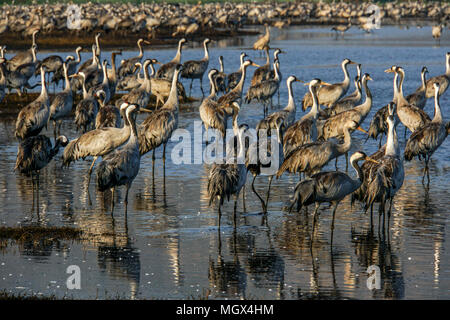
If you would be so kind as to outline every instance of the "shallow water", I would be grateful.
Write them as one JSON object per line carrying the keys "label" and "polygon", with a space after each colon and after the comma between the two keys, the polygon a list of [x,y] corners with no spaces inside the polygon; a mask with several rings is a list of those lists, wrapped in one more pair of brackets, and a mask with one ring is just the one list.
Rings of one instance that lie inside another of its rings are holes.
{"label": "shallow water", "polygon": [[[220,231],[216,207],[208,207],[207,189],[208,165],[174,165],[169,155],[176,142],[168,143],[165,182],[163,177],[162,150],[158,148],[153,184],[151,154],[142,157],[140,171],[131,188],[127,217],[123,205],[124,190],[119,190],[114,216],[109,213],[110,194],[103,195],[96,191],[95,178],[91,178],[89,194],[85,175],[91,161],[79,161],[67,169],[61,170],[60,155],[41,172],[38,214],[33,202],[31,179],[13,172],[18,143],[13,135],[15,118],[5,117],[0,122],[0,224],[10,226],[33,224],[82,228],[87,239],[80,242],[26,243],[2,248],[0,256],[0,288],[13,293],[29,293],[78,298],[156,298],[160,299],[215,298],[299,299],[313,297],[336,299],[450,299],[449,240],[448,219],[450,200],[447,184],[450,180],[450,144],[447,139],[433,156],[430,167],[431,183],[428,190],[421,184],[423,164],[416,160],[405,163],[405,181],[394,201],[389,233],[379,232],[376,213],[372,232],[369,218],[358,204],[351,209],[349,196],[340,203],[336,216],[333,246],[330,246],[331,209],[322,204],[314,241],[311,247],[311,213],[289,214],[286,210],[298,178],[287,174],[272,183],[268,215],[262,216],[260,203],[250,188],[252,176],[248,175],[246,195],[246,213],[238,201],[237,228],[233,228],[233,201],[224,204]],[[392,99],[392,76],[382,71],[394,64],[404,66],[406,73],[404,91],[407,95],[420,85],[420,70],[425,64],[433,77],[445,72],[445,53],[449,50],[450,38],[445,31],[439,45],[432,39],[430,27],[402,29],[388,26],[368,35],[353,28],[337,41],[328,28],[303,28],[275,31],[270,45],[288,52],[280,56],[283,79],[280,96],[281,107],[287,103],[286,79],[290,73],[305,81],[319,77],[328,82],[337,82],[344,78],[339,63],[346,57],[362,64],[362,69],[375,80],[368,84],[374,96],[373,109],[362,126],[367,129],[374,113]],[[264,64],[265,59],[249,49],[255,37],[244,37],[216,42],[211,45],[211,67],[218,67],[218,56],[223,55],[226,73],[238,70],[239,53],[245,50],[256,63]],[[199,117],[197,104],[181,108],[178,126],[192,132]],[[264,113],[258,104],[242,105],[239,121],[254,127]],[[378,142],[366,139],[362,133],[354,132],[352,151],[361,150],[369,154],[377,150]],[[67,290],[68,265],[78,265],[81,270],[81,290]],[[369,290],[367,267],[377,265],[381,272],[381,289]],[[175,49],[152,48],[145,56],[168,62],[174,55]],[[198,43],[183,52],[183,61],[203,57],[203,51]],[[71,139],[78,136],[71,120],[63,122],[62,132]],[[449,121],[450,94],[446,93],[440,100],[444,118]],[[300,84],[293,84],[297,107],[307,88]],[[261,194],[267,191],[267,176],[256,179],[256,188]],[[192,93],[196,97],[201,96],[199,83],[195,80]],[[398,129],[402,151],[405,144],[401,123]],[[434,103],[429,99],[425,111],[432,116]],[[345,170],[344,158],[338,160],[340,170]],[[134,56],[136,52],[123,52],[123,58]],[[350,66],[351,79],[356,75],[356,67]],[[297,118],[304,114],[298,106]],[[187,89],[190,81],[181,80]],[[53,135],[51,125],[46,134]],[[139,116],[139,123],[145,118],[145,114]],[[333,170],[333,162],[325,170]],[[350,167],[349,175],[356,173]],[[208,87],[205,76],[204,90]]]}

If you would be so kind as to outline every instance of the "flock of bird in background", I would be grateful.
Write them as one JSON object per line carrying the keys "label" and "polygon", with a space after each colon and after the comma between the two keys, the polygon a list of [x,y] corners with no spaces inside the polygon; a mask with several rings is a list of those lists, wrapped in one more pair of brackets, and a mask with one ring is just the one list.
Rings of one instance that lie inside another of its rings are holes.
{"label": "flock of bird in background", "polygon": [[[314,226],[320,203],[327,202],[334,204],[332,226],[333,231],[335,213],[339,202],[348,195],[364,204],[365,210],[370,209],[372,222],[373,205],[379,202],[379,225],[387,210],[389,220],[393,198],[402,185],[404,178],[403,162],[416,157],[425,159],[424,175],[430,182],[428,164],[433,153],[443,142],[450,131],[450,123],[444,124],[438,98],[447,90],[450,79],[450,52],[446,56],[446,74],[426,80],[427,68],[422,68],[422,85],[411,95],[404,97],[402,86],[406,74],[400,66],[393,66],[385,71],[393,74],[394,95],[391,103],[377,111],[367,132],[360,127],[372,108],[372,95],[367,82],[372,80],[369,74],[361,72],[361,65],[348,59],[342,61],[344,81],[332,85],[316,78],[307,83],[309,89],[302,101],[302,110],[311,109],[300,120],[295,120],[296,108],[292,87],[295,82],[304,82],[291,75],[287,78],[288,104],[284,109],[267,115],[268,108],[282,81],[279,56],[283,51],[276,48],[272,65],[269,53],[270,35],[266,34],[253,45],[255,50],[265,50],[267,57],[266,65],[258,66],[242,52],[238,71],[225,75],[221,58],[221,70],[211,69],[207,73],[211,88],[210,94],[202,100],[198,110],[207,134],[209,127],[218,130],[225,140],[225,133],[230,119],[235,137],[226,143],[234,143],[234,153],[226,156],[235,159],[246,159],[245,163],[239,162],[216,163],[211,166],[208,181],[210,205],[218,199],[219,225],[222,203],[234,196],[234,219],[238,197],[245,186],[248,172],[253,175],[252,189],[261,202],[263,212],[266,213],[273,176],[280,177],[285,172],[304,174],[305,178],[296,185],[291,210],[296,205],[297,210],[314,203]],[[125,210],[128,202],[128,191],[139,170],[140,158],[151,150],[154,173],[155,151],[162,144],[164,169],[166,146],[178,123],[180,96],[186,98],[186,93],[178,77],[194,80],[199,79],[201,84],[209,64],[208,38],[203,41],[204,59],[181,62],[182,47],[187,41],[181,38],[175,58],[155,71],[156,58],[142,61],[144,40],[138,40],[139,56],[122,61],[116,71],[115,57],[122,52],[112,52],[112,68],[108,68],[107,60],[100,61],[99,33],[92,48],[92,58],[80,65],[80,48],[76,49],[77,58],[69,55],[65,60],[54,54],[39,62],[36,58],[36,33],[33,33],[33,42],[30,50],[20,53],[9,60],[5,59],[3,46],[0,61],[0,99],[4,98],[5,88],[16,89],[19,94],[29,86],[28,78],[40,74],[42,88],[39,97],[21,110],[17,116],[15,134],[20,142],[15,169],[33,177],[33,193],[40,169],[45,167],[58,152],[59,147],[65,147],[62,159],[65,166],[79,159],[94,157],[88,173],[90,178],[97,157],[102,157],[102,161],[97,167],[97,184],[100,191],[111,189],[113,209],[115,187],[126,185]],[[257,125],[258,132],[275,130],[278,139],[268,141],[268,152],[278,152],[279,165],[277,173],[270,175],[266,198],[261,197],[255,189],[254,182],[267,164],[260,161],[260,141],[250,144],[244,137],[249,125],[238,123],[240,104],[254,100],[263,105],[264,117]],[[325,165],[342,155],[347,157],[352,143],[351,134],[357,129],[365,132],[374,139],[387,134],[387,143],[375,153],[369,156],[359,150],[350,157],[350,163],[356,171],[356,178],[352,178],[345,173],[337,171],[320,172]],[[70,115],[74,107],[75,122],[82,135],[70,141],[60,133],[62,119]],[[411,133],[402,155],[398,142],[396,127],[400,121]],[[47,90],[48,81],[58,84],[61,79],[65,82],[65,88],[50,100]],[[55,144],[39,132],[52,120],[54,126]],[[354,79],[355,91],[346,96],[351,81],[348,70],[349,65],[357,65],[357,75]],[[258,67],[253,74],[250,87],[244,97],[244,84],[248,66]],[[426,101],[434,96],[435,108],[433,120],[423,111]],[[136,126],[136,114],[139,110],[149,112],[148,116],[140,125]],[[151,93],[157,97],[157,107],[152,111],[147,109]],[[117,90],[130,91],[111,104]],[[74,106],[74,95],[82,90],[82,100]],[[143,78],[137,70],[143,70]],[[357,163],[364,160],[362,167]],[[52,79],[46,79],[52,73]]]}

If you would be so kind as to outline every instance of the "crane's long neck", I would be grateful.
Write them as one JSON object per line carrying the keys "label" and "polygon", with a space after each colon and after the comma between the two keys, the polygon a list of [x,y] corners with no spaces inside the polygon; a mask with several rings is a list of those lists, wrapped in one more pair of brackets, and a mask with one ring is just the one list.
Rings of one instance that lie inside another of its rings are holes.
{"label": "crane's long neck", "polygon": [[219,60],[220,68],[220,72],[224,73],[222,72],[224,72],[224,67],[223,60],[221,57]]}
{"label": "crane's long neck", "polygon": [[179,70],[176,69],[173,76],[171,87],[168,99],[163,107],[164,108],[169,108],[173,110],[178,110],[179,106],[177,89],[177,85]]}
{"label": "crane's long neck", "polygon": [[342,65],[342,69],[344,73],[344,78],[343,82],[342,82],[345,87],[348,87],[350,84],[350,80],[349,73],[347,68],[348,64],[347,63],[343,63]]}
{"label": "crane's long neck", "polygon": [[137,43],[139,48],[139,53],[138,57],[141,58],[142,58],[144,54],[143,50],[142,43],[141,41],[137,41],[139,42]]}
{"label": "crane's long neck", "polygon": [[421,89],[423,92],[426,88],[426,73],[424,70],[421,75],[422,84]]}
{"label": "crane's long neck", "polygon": [[41,87],[41,91],[40,96],[46,98],[48,98],[47,88],[46,87],[45,76],[45,72],[41,66],[41,82],[42,86]]}
{"label": "crane's long neck", "polygon": [[115,64],[116,54],[114,51],[111,56],[112,72],[112,77],[113,81],[116,81],[117,77],[116,62]]}
{"label": "crane's long neck", "polygon": [[151,83],[148,72],[148,64],[144,64],[143,68],[144,74],[144,84],[143,84],[146,91],[146,92],[150,92],[151,90]]}
{"label": "crane's long neck", "polygon": [[434,123],[442,123],[443,119],[442,118],[441,110],[439,100],[439,90],[437,87],[435,90],[435,106],[434,117],[432,121]]}
{"label": "crane's long neck", "polygon": [[342,154],[347,152],[350,149],[352,141],[351,142],[351,137],[350,130],[347,126],[345,129],[344,127],[344,139],[343,143],[337,145],[338,152]]}
{"label": "crane's long neck", "polygon": [[214,84],[214,79],[213,81],[212,75],[209,75],[210,87],[210,93],[209,98],[211,98],[215,97],[217,93],[216,92],[216,88]]}
{"label": "crane's long neck", "polygon": [[294,81],[290,81],[287,83],[288,91],[288,103],[286,107],[285,106],[285,110],[296,113],[296,106],[293,94],[292,86],[292,82]]}
{"label": "crane's long neck", "polygon": [[65,86],[65,91],[70,93],[72,92],[71,90],[70,81],[68,75],[68,69],[66,65],[64,65],[63,70],[64,70]]}
{"label": "crane's long neck", "polygon": [[[138,134],[135,119],[134,114],[127,113],[127,116],[128,124],[131,130],[130,135],[128,142],[128,144],[133,145],[137,148],[139,148],[138,139]],[[138,154],[140,154],[139,151]]]}
{"label": "crane's long neck", "polygon": [[107,73],[106,63],[103,63],[102,67],[103,75],[103,85],[109,85],[109,83]]}
{"label": "crane's long neck", "polygon": [[317,87],[311,85],[309,89],[313,100],[313,104],[311,109],[309,113],[313,116],[314,119],[317,119],[318,115],[320,111],[319,106],[317,94]]}
{"label": "crane's long neck", "polygon": [[273,65],[274,67],[274,71],[275,75],[274,79],[278,81],[279,81],[279,72],[278,67],[276,61],[275,61]]}
{"label": "crane's long neck", "polygon": [[399,70],[400,79],[397,92],[398,94],[398,100],[402,101],[407,103],[406,99],[404,98],[403,91],[403,83],[405,74],[404,74],[403,70]]}
{"label": "crane's long neck", "polygon": [[95,52],[96,56],[98,56],[100,59],[101,53],[101,51],[99,43],[99,37],[98,35],[95,39],[96,44],[96,48]]}
{"label": "crane's long neck", "polygon": [[398,73],[395,73],[393,83],[394,94],[393,95],[393,101],[396,102],[397,102],[398,96],[399,96],[398,89]]}
{"label": "crane's long neck", "polygon": [[77,60],[76,59],[77,64],[81,62],[80,50],[76,50]]}
{"label": "crane's long neck", "polygon": [[266,55],[266,65],[270,65],[270,58],[269,49],[266,47],[265,51]]}
{"label": "crane's long neck", "polygon": [[36,50],[34,46],[32,49],[32,52],[33,62],[36,62],[37,59],[36,54]]}
{"label": "crane's long neck", "polygon": [[181,60],[182,43],[183,42],[179,42],[177,51],[176,55],[172,61],[173,62],[179,64]]}
{"label": "crane's long neck", "polygon": [[149,63],[151,64],[149,65],[151,70],[150,78],[152,78],[153,77],[155,73],[155,69],[153,63]]}
{"label": "crane's long neck", "polygon": [[246,70],[247,66],[246,65],[242,65],[241,72],[241,78],[238,84],[235,89],[239,90],[240,93],[241,91],[242,93],[245,80],[246,74]]}
{"label": "crane's long neck", "polygon": [[82,77],[82,85],[83,95],[83,99],[87,99],[88,97],[88,93],[86,87],[85,81],[85,77]]}
{"label": "crane's long neck", "polygon": [[204,47],[204,59],[202,60],[209,60],[209,53],[208,49],[207,42],[205,42],[203,43]]}
{"label": "crane's long neck", "polygon": [[352,167],[354,168],[357,174],[357,179],[360,185],[363,181],[363,174],[361,169],[358,163],[358,161],[357,159],[353,159],[351,162]]}
{"label": "crane's long neck", "polygon": [[366,78],[362,79],[364,80],[362,84],[364,88],[366,97],[365,100],[365,101],[361,106],[361,110],[364,115],[366,115],[369,113],[372,106],[372,95],[370,90],[367,84],[367,80]]}
{"label": "crane's long neck", "polygon": [[385,155],[389,155],[393,156],[397,155],[397,148],[395,127],[392,120],[389,122],[388,123],[388,133],[386,146]]}

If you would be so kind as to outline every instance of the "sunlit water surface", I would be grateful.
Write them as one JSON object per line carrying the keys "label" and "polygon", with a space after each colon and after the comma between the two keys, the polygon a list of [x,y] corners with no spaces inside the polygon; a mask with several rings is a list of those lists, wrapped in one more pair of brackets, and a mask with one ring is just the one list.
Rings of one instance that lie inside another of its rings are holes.
{"label": "sunlit water surface", "polygon": [[[421,182],[423,165],[418,159],[405,164],[405,181],[394,202],[389,234],[378,231],[378,220],[375,212],[372,233],[368,216],[358,204],[351,208],[349,196],[342,201],[337,211],[333,245],[330,246],[331,211],[326,204],[321,207],[317,233],[311,247],[312,213],[289,214],[286,210],[299,176],[285,175],[272,183],[268,214],[262,216],[260,203],[250,188],[251,174],[247,181],[245,213],[240,199],[238,205],[236,228],[233,227],[233,202],[225,203],[220,230],[216,206],[208,207],[207,188],[209,166],[201,164],[175,165],[169,156],[176,142],[168,143],[165,183],[163,179],[162,150],[158,148],[153,184],[151,154],[142,157],[140,171],[131,188],[128,215],[124,215],[123,190],[119,191],[113,217],[109,212],[110,195],[97,192],[94,172],[88,195],[86,173],[91,161],[79,161],[67,169],[61,169],[60,155],[41,172],[38,212],[33,203],[31,179],[13,172],[18,143],[13,135],[15,116],[0,119],[0,224],[7,226],[28,225],[69,226],[83,229],[86,240],[79,242],[27,242],[2,248],[0,255],[0,288],[13,293],[29,293],[74,298],[155,298],[159,299],[214,298],[298,299],[312,297],[344,299],[450,299],[449,232],[447,224],[450,204],[448,185],[450,178],[450,144],[448,140],[434,154],[430,165],[431,183],[428,190]],[[339,63],[346,57],[359,62],[375,81],[368,82],[374,97],[373,109],[362,126],[367,129],[374,113],[392,99],[392,75],[382,71],[394,64],[403,66],[406,72],[404,92],[409,94],[420,85],[420,69],[426,65],[432,76],[445,72],[445,53],[449,50],[450,38],[445,31],[439,45],[432,39],[430,27],[403,29],[387,27],[368,34],[353,28],[337,41],[329,28],[295,28],[274,32],[270,46],[283,48],[287,53],[280,56],[283,79],[280,92],[280,108],[287,104],[286,78],[292,73],[302,80],[320,78],[328,82],[340,82],[344,77]],[[264,64],[265,58],[250,49],[255,36],[212,42],[210,67],[218,68],[218,56],[223,55],[226,73],[238,70],[239,53],[245,50],[256,63]],[[199,118],[198,103],[181,107],[179,127],[193,133],[195,123]],[[264,111],[256,104],[242,106],[238,121],[255,127]],[[362,150],[369,154],[377,150],[378,142],[371,140],[366,142],[363,134],[357,131],[353,135],[352,151]],[[67,290],[68,265],[78,265],[81,270],[81,290]],[[144,55],[165,62],[174,56],[176,48],[150,48]],[[381,289],[369,290],[367,268],[372,265],[379,266],[381,273]],[[183,52],[182,61],[203,57],[202,45],[191,43]],[[78,136],[72,120],[63,122],[62,131],[71,139]],[[444,117],[449,122],[450,96],[448,92],[440,99]],[[300,84],[293,84],[297,107],[307,88]],[[256,179],[256,189],[264,195],[267,189],[267,176]],[[193,96],[201,97],[199,82],[194,81]],[[425,109],[432,117],[434,104],[431,98]],[[403,126],[399,125],[400,146],[404,150]],[[121,58],[136,56],[137,52],[125,51]],[[248,87],[253,68],[249,68],[245,91]],[[350,66],[351,79],[356,75],[356,67]],[[344,158],[340,158],[339,169],[345,170]],[[51,125],[44,133],[52,137]],[[205,75],[204,90],[210,90]],[[37,56],[42,58],[51,53],[45,51]],[[298,106],[297,119],[304,114]],[[189,81],[182,79],[184,86],[189,89]],[[324,169],[334,170],[334,162]],[[110,58],[110,52],[104,52],[103,57]],[[89,53],[83,53],[83,59],[89,58]],[[350,166],[349,175],[356,175]],[[145,113],[137,121],[145,119]]]}

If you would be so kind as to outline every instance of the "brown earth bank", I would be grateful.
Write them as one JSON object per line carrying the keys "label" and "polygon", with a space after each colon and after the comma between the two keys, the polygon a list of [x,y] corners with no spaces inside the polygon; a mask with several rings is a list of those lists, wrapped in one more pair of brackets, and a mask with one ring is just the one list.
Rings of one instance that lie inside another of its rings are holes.
{"label": "brown earth bank", "polygon": [[450,15],[450,4],[440,2],[374,2],[378,7],[375,13],[371,2],[312,2],[246,3],[166,4],[157,3],[139,4],[104,4],[86,3],[77,5],[65,4],[21,5],[2,5],[0,13],[0,44],[5,45],[11,50],[29,48],[31,35],[34,30],[39,30],[39,50],[48,48],[73,50],[76,46],[90,44],[95,34],[102,31],[102,47],[135,47],[136,39],[143,38],[151,41],[153,45],[168,45],[177,43],[178,39],[184,37],[190,40],[198,40],[208,37],[214,40],[232,36],[258,33],[261,28],[248,28],[266,24],[280,28],[292,25],[330,25],[349,24],[363,26],[378,16],[383,24],[408,24],[413,23],[446,25]]}

